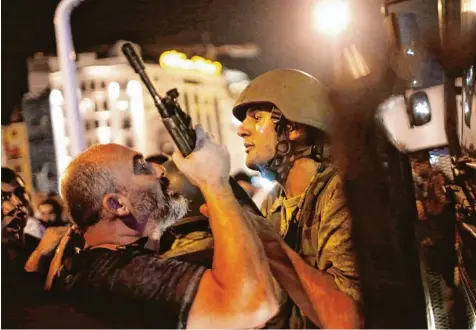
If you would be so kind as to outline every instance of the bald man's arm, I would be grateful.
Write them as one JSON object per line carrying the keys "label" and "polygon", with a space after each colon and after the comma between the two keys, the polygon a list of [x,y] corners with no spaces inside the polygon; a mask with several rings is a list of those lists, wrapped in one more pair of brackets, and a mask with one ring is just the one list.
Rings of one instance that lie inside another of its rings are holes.
{"label": "bald man's arm", "polygon": [[197,139],[194,151],[185,158],[178,153],[173,154],[174,161],[181,172],[185,174],[190,181],[200,188],[207,203],[210,217],[210,223],[214,238],[214,255],[212,269],[206,271],[201,279],[187,322],[187,327],[192,328],[245,328],[256,327],[264,323],[275,314],[278,308],[277,300],[275,296],[271,272],[261,243],[252,225],[247,218],[244,210],[234,196],[229,182],[230,160],[228,152],[225,147],[216,142],[199,127],[196,127]]}
{"label": "bald man's arm", "polygon": [[219,185],[207,186],[201,189],[207,201],[211,227],[214,235],[214,256],[212,269],[205,272],[201,281],[188,318],[187,327],[192,328],[206,328],[210,327],[225,328],[243,328],[256,327],[262,325],[277,312],[278,306],[274,292],[271,274],[261,241],[247,218],[243,209],[236,200],[227,181]]}

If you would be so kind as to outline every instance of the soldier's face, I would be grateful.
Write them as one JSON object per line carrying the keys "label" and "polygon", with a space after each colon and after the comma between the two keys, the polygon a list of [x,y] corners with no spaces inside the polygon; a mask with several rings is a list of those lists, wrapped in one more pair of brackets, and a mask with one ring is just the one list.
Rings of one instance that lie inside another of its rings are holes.
{"label": "soldier's face", "polygon": [[246,154],[246,166],[251,169],[257,170],[261,166],[265,166],[275,155],[275,150],[278,139],[275,129],[275,125],[271,119],[271,112],[267,110],[253,109],[248,110],[245,118],[238,130],[238,135],[243,138]]}

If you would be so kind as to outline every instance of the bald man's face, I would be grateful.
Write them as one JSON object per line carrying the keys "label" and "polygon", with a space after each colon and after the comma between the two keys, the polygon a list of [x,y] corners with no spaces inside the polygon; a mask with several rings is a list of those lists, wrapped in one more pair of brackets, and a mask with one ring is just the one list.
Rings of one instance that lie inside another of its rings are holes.
{"label": "bald man's face", "polygon": [[106,166],[115,178],[118,185],[128,204],[127,206],[133,216],[132,223],[128,223],[127,219],[123,222],[131,228],[142,232],[142,233],[155,239],[159,238],[166,228],[180,220],[186,213],[188,209],[188,205],[186,200],[181,194],[168,190],[169,184],[164,168],[160,165],[152,163],[146,162],[143,156],[131,149],[122,146],[110,144],[105,146],[98,159],[102,166]]}
{"label": "bald man's face", "polygon": [[169,189],[169,181],[166,176],[165,169],[160,165],[152,163],[146,162],[141,154],[135,154],[132,159],[132,173],[129,191],[129,199],[135,214],[136,219],[142,223],[146,223],[145,234],[154,239],[159,239],[164,230],[178,221],[188,212],[188,204],[186,199],[180,194]]}

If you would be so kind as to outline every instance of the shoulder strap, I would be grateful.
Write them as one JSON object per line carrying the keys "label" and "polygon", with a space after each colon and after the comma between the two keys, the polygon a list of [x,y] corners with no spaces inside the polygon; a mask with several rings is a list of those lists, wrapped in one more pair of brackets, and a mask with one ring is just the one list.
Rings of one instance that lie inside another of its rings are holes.
{"label": "shoulder strap", "polygon": [[316,202],[321,193],[332,179],[338,172],[331,166],[321,163],[316,173],[312,179],[310,184],[306,190],[303,197],[298,206],[294,211],[290,227],[285,239],[289,246],[291,246],[296,252],[300,253],[301,234],[304,223],[311,223],[315,212]]}

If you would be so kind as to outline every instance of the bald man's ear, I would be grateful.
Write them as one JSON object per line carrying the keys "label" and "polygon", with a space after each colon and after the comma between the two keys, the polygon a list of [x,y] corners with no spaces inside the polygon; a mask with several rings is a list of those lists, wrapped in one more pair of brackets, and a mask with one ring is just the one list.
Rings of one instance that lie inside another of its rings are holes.
{"label": "bald man's ear", "polygon": [[102,203],[103,208],[112,213],[116,215],[121,217],[130,215],[131,213],[129,209],[126,205],[124,196],[116,193],[109,193],[104,196]]}

